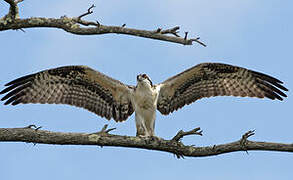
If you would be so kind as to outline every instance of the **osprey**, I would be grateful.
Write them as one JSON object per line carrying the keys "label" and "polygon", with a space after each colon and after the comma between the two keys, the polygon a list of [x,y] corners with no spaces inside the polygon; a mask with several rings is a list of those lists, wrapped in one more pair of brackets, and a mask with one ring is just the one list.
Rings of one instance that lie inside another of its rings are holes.
{"label": "osprey", "polygon": [[221,96],[233,96],[265,98],[283,100],[282,97],[287,97],[285,93],[280,90],[289,91],[282,84],[280,80],[262,73],[235,66],[218,63],[201,63],[174,76],[159,84],[154,85],[149,77],[145,74],[139,74],[137,77],[137,86],[126,85],[86,66],[67,66],[43,71],[16,79],[5,85],[8,87],[1,91],[0,94],[8,93],[1,100],[6,100],[5,105],[12,104],[12,105],[32,103],[66,104],[84,108],[96,114],[109,120],[112,118],[118,122],[125,121],[135,110],[135,118],[137,131],[136,135],[144,137],[150,136],[154,136],[154,132],[156,115],[156,110],[160,111],[163,115],[167,115],[173,111],[204,97]]}

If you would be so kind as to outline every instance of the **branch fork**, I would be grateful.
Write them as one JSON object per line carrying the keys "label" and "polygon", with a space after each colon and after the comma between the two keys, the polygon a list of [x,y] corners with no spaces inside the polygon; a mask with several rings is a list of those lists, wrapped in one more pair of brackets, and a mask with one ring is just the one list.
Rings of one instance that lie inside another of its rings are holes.
{"label": "branch fork", "polygon": [[108,135],[110,131],[112,131],[116,129],[117,128],[112,128],[108,129],[108,124],[105,124],[101,130],[100,131],[96,133],[91,133],[93,134],[97,134]]}
{"label": "branch fork", "polygon": [[178,35],[179,31],[177,31],[181,28],[178,26],[174,27],[169,29],[163,30],[160,28],[157,29],[156,33],[165,34],[171,34],[175,36],[176,37],[181,37]]}
{"label": "branch fork", "polygon": [[189,131],[183,132],[185,131],[181,130],[170,140],[179,142],[184,136],[193,135],[198,135],[202,136],[203,135],[202,132],[204,131],[200,130],[200,127],[198,127]]}
{"label": "branch fork", "polygon": [[248,138],[251,136],[255,135],[255,130],[249,130],[249,131],[242,135],[242,137],[239,142],[241,146],[242,146],[244,150],[246,150],[246,146],[248,142]]}
{"label": "branch fork", "polygon": [[98,28],[100,27],[100,23],[98,21],[94,22],[82,20],[82,18],[93,13],[93,10],[92,9],[96,7],[93,3],[84,14],[82,14],[76,18],[73,19],[78,23],[83,25],[86,26],[92,25],[97,27]]}

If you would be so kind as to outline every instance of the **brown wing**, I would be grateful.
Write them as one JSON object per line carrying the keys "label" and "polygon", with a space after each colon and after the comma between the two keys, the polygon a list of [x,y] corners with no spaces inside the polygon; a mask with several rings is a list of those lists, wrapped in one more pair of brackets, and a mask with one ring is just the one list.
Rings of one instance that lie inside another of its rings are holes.
{"label": "brown wing", "polygon": [[286,97],[288,96],[280,90],[288,91],[283,85],[281,81],[268,75],[243,68],[219,63],[202,63],[191,68],[175,76],[168,79],[159,85],[161,87],[158,101],[157,108],[161,113],[166,115],[176,110],[201,98],[216,96],[228,96],[255,97],[262,98],[266,97],[274,100],[275,99],[282,100],[281,96]]}
{"label": "brown wing", "polygon": [[112,118],[117,121],[124,121],[134,112],[133,108],[129,98],[129,92],[133,87],[124,85],[124,84],[90,68],[83,66],[67,66],[43,71],[16,79],[6,84],[7,88],[1,91],[0,94],[7,93],[1,100],[6,100],[5,105],[11,104],[16,105],[20,103],[26,104],[27,103],[38,103],[61,104],[66,104],[84,108],[99,115],[99,116],[107,118],[108,120]]}

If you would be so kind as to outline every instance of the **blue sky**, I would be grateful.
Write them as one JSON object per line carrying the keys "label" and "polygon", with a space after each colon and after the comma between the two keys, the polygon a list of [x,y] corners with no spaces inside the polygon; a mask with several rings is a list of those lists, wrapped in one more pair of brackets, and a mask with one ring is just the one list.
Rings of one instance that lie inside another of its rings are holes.
{"label": "blue sky", "polygon": [[[135,84],[137,73],[147,73],[154,83],[158,83],[190,67],[203,62],[221,62],[241,66],[268,74],[281,79],[289,90],[293,89],[292,53],[293,29],[292,21],[293,15],[293,2],[288,0],[281,1],[269,0],[247,0],[243,1],[225,0],[220,1],[212,0],[163,0],[159,1],[153,0],[143,1],[127,0],[99,1],[55,0],[47,1],[27,0],[19,5],[21,17],[40,16],[44,17],[77,16],[83,13],[92,4],[96,5],[94,13],[85,19],[96,20],[105,25],[121,25],[126,23],[127,27],[143,29],[169,28],[177,25],[181,27],[181,36],[185,30],[191,35],[200,37],[209,46],[205,48],[199,45],[187,46],[154,40],[114,34],[94,36],[80,36],[69,34],[61,30],[44,28],[40,29],[26,29],[24,33],[20,31],[10,31],[0,32],[0,42],[1,56],[0,87],[11,80],[24,75],[46,69],[66,65],[86,65],[128,84]],[[169,153],[129,148],[82,146],[38,145],[23,143],[0,143],[1,162],[0,167],[1,179],[83,179],[87,178],[128,179],[176,179],[180,178],[219,179],[265,179],[269,180],[278,179],[288,180],[293,178],[292,170],[293,154],[287,153],[256,151],[231,153],[212,157],[177,159]],[[168,116],[157,113],[156,134],[166,139],[173,137],[179,129],[189,130],[200,125],[204,132],[202,137],[192,136],[184,138],[183,143],[204,146],[226,143],[237,140],[248,130],[255,129],[257,133],[250,140],[292,143],[293,137],[292,128],[293,124],[292,117],[293,98],[290,90],[288,96],[283,102],[252,98],[219,97],[200,100]],[[124,123],[117,123],[103,119],[85,110],[64,105],[33,105],[5,106],[0,103],[0,127],[22,127],[32,124],[43,126],[46,130],[66,132],[84,132],[89,133],[97,131],[106,123],[117,128],[113,133],[123,135],[135,135],[135,124],[133,115]],[[7,4],[0,1],[0,15],[3,16],[8,10]]]}

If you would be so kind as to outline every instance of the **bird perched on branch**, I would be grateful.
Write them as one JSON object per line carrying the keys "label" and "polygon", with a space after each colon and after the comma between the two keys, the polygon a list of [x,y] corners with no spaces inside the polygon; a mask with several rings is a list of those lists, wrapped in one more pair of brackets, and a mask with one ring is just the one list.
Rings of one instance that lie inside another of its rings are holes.
{"label": "bird perched on branch", "polygon": [[7,88],[1,91],[0,94],[8,93],[1,100],[6,100],[5,105],[12,104],[12,105],[32,103],[66,104],[84,108],[96,114],[109,120],[113,118],[117,122],[125,121],[135,110],[135,117],[137,132],[136,134],[143,137],[154,136],[154,132],[156,115],[156,110],[166,115],[184,106],[204,97],[221,96],[233,96],[265,98],[283,100],[282,97],[287,97],[283,91],[289,91],[282,84],[280,80],[265,74],[239,67],[220,63],[201,63],[174,76],[159,84],[153,84],[150,78],[145,74],[139,74],[137,77],[137,86],[126,85],[86,66],[67,66],[43,71],[16,79],[6,84]]}

